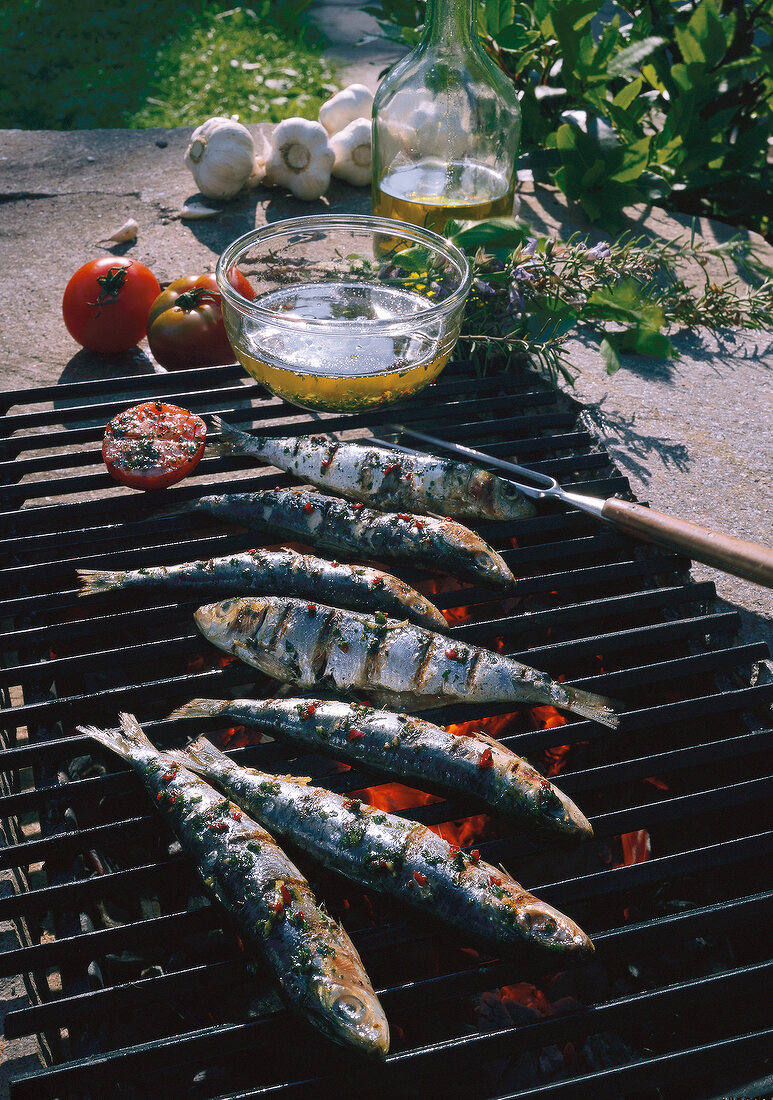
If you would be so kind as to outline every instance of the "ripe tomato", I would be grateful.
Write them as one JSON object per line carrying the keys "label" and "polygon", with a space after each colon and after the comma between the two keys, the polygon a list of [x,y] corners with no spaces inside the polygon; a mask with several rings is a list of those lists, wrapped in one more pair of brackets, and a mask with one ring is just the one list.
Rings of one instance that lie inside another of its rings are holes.
{"label": "ripe tomato", "polygon": [[66,285],[62,305],[64,322],[71,336],[85,348],[96,352],[115,353],[125,351],[139,342],[145,335],[148,309],[160,291],[159,282],[146,266],[129,258],[103,257],[89,262],[77,270]]}
{"label": "ripe tomato", "polygon": [[107,425],[102,446],[102,455],[111,476],[122,484],[144,490],[162,489],[182,479],[193,471],[204,454],[207,427],[200,417],[176,406],[154,401],[148,401],[128,409],[114,417]]}
{"label": "ripe tomato", "polygon": [[[147,327],[148,339],[151,351],[161,365],[171,370],[228,364],[235,361],[235,356],[227,337],[221,314],[221,298],[214,273],[182,277],[174,281],[153,302],[148,316]],[[250,299],[254,297],[252,286],[234,267],[228,274],[229,283],[243,296]]]}

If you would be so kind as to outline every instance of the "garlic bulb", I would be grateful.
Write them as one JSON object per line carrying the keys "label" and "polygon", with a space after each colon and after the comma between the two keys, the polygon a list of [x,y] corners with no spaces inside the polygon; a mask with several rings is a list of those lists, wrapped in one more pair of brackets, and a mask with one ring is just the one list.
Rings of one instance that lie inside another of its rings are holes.
{"label": "garlic bulb", "polygon": [[361,118],[371,119],[374,96],[368,88],[362,84],[354,83],[334,95],[323,104],[319,112],[319,120],[330,136],[338,133],[356,119]]}
{"label": "garlic bulb", "polygon": [[329,186],[335,155],[328,141],[328,134],[320,123],[296,117],[287,119],[279,123],[272,132],[270,140],[272,147],[266,166],[265,183],[286,187],[298,198],[312,200],[321,197]]}
{"label": "garlic bulb", "polygon": [[335,155],[333,175],[354,186],[365,186],[371,183],[371,163],[372,151],[371,147],[372,125],[369,119],[359,118],[351,122],[342,130],[330,138],[330,145]]}
{"label": "garlic bulb", "polygon": [[191,171],[201,193],[211,198],[226,199],[233,197],[250,179],[256,167],[254,142],[250,132],[240,123],[232,119],[221,117],[212,117],[194,131],[185,156],[185,163]]}

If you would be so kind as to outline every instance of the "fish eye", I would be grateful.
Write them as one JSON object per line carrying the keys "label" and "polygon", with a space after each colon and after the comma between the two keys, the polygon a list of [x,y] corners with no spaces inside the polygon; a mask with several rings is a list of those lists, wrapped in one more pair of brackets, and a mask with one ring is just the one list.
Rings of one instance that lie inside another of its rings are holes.
{"label": "fish eye", "polygon": [[367,1013],[366,1005],[358,998],[349,992],[338,996],[334,1002],[332,1007],[335,1012],[342,1020],[352,1023],[359,1023],[366,1017]]}

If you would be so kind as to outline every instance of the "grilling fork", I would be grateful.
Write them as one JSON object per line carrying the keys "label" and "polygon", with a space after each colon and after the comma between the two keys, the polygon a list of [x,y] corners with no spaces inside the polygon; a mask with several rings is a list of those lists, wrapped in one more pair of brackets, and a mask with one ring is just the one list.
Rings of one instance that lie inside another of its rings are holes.
{"label": "grilling fork", "polygon": [[[616,497],[596,498],[565,490],[553,477],[489,455],[457,443],[453,443],[398,424],[386,424],[390,430],[425,442],[475,462],[496,467],[513,476],[508,477],[524,496],[538,501],[558,500],[619,528],[626,533],[667,548],[685,552],[693,559],[761,585],[773,588],[773,549],[707,528]],[[399,450],[411,450],[388,441],[375,439],[371,441]]]}

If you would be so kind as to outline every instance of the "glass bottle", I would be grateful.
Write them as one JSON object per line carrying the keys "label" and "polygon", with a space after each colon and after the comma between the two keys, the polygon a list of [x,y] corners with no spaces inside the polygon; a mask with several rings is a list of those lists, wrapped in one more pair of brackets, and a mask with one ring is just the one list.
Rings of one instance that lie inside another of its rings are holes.
{"label": "glass bottle", "polygon": [[477,37],[476,0],[427,0],[425,31],[417,47],[386,76],[377,90],[373,110],[373,212],[440,231],[448,219],[473,220],[512,214],[521,113],[513,83],[486,54]]}

